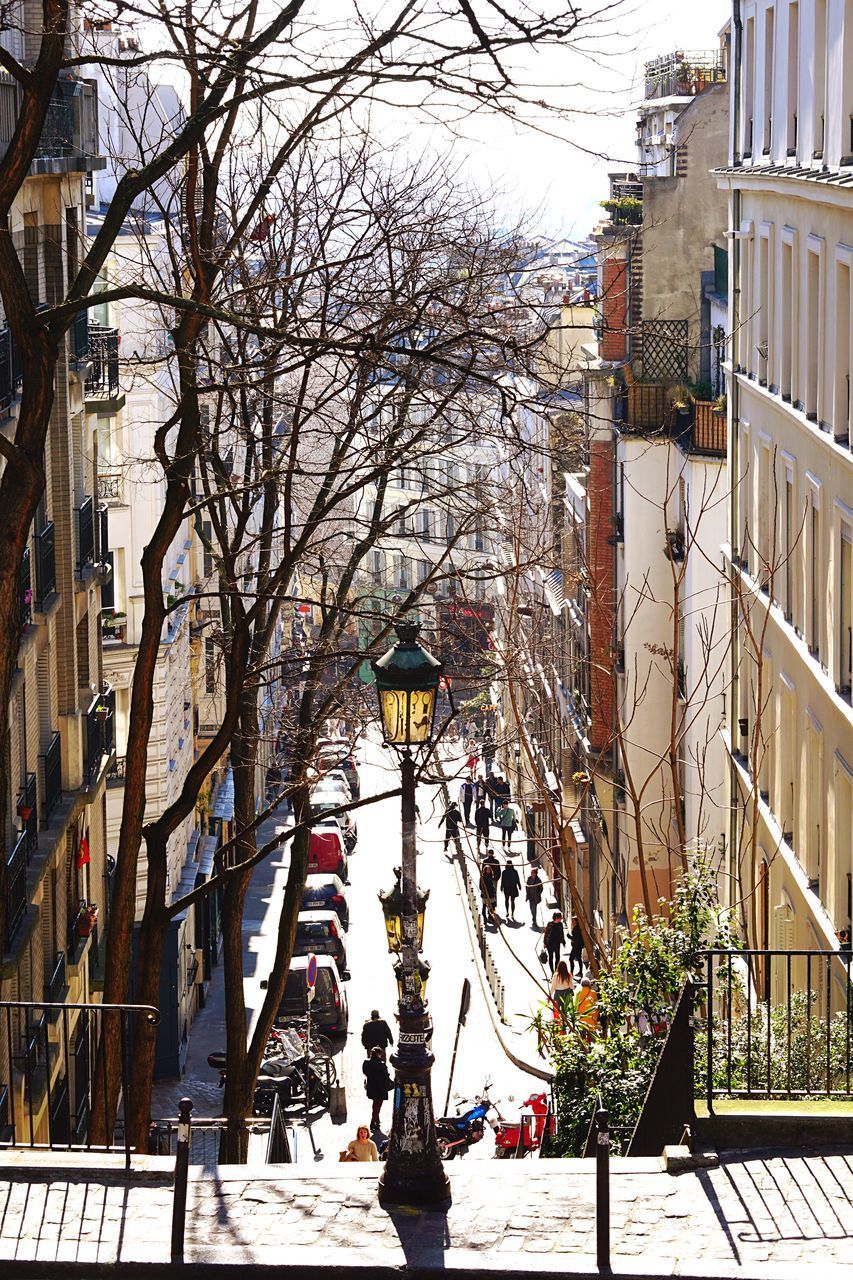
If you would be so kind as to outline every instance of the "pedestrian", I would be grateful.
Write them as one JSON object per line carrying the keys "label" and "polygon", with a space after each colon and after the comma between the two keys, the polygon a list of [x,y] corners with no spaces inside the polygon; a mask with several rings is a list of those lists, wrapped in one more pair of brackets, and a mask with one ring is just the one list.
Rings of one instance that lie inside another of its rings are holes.
{"label": "pedestrian", "polygon": [[550,992],[554,1008],[555,1017],[564,1024],[573,1000],[574,983],[572,975],[565,961],[560,960],[553,973],[550,984]]}
{"label": "pedestrian", "polygon": [[597,1029],[599,1017],[597,993],[590,979],[583,977],[576,999],[576,1008],[579,1021],[586,1032],[590,1037]]}
{"label": "pedestrian", "polygon": [[487,849],[486,855],[480,869],[484,920],[488,921],[494,917],[497,897],[497,887],[500,874],[500,864],[491,849]]}
{"label": "pedestrian", "polygon": [[500,887],[504,897],[506,914],[514,920],[516,916],[516,902],[521,886],[521,881],[518,873],[511,859],[509,859],[501,874]]}
{"label": "pedestrian", "polygon": [[379,1156],[377,1147],[371,1138],[368,1126],[362,1125],[357,1128],[356,1138],[348,1143],[347,1148],[341,1154],[340,1158],[341,1162],[378,1162]]}
{"label": "pedestrian", "polygon": [[484,802],[478,804],[475,814],[476,845],[478,854],[480,850],[481,841],[488,844],[490,829],[490,814],[488,806]]}
{"label": "pedestrian", "polygon": [[496,751],[495,744],[489,731],[487,730],[483,738],[481,748],[481,754],[484,761],[486,773],[487,777],[492,772]]}
{"label": "pedestrian", "polygon": [[444,848],[445,854],[447,850],[451,840],[458,837],[462,816],[457,804],[452,801],[450,805],[439,822],[439,826],[444,825],[445,829]]}
{"label": "pedestrian", "polygon": [[531,869],[525,885],[526,891],[526,898],[530,908],[532,925],[535,929],[538,925],[538,910],[542,897],[544,887],[540,878],[538,868],[534,866]]}
{"label": "pedestrian", "polygon": [[464,816],[464,820],[466,828],[471,827],[471,812],[474,799],[474,785],[470,778],[462,782],[460,789],[460,796],[463,808]]}
{"label": "pedestrian", "polygon": [[573,974],[577,965],[578,973],[578,977],[581,977],[583,973],[583,962],[582,958],[583,954],[584,944],[583,935],[577,917],[574,917],[572,921],[570,940],[570,953],[569,964]]}
{"label": "pedestrian", "polygon": [[479,761],[479,757],[475,749],[471,749],[466,760],[465,767],[468,772],[473,776],[476,771]]}
{"label": "pedestrian", "polygon": [[485,784],[487,799],[493,821],[496,816],[497,793],[495,789],[496,774],[488,774],[485,780]]}
{"label": "pedestrian", "polygon": [[551,920],[546,926],[543,936],[543,944],[546,952],[552,975],[560,959],[560,953],[565,942],[565,934],[562,919],[560,912],[554,912]]}
{"label": "pedestrian", "polygon": [[372,1103],[371,1132],[380,1130],[380,1118],[381,1108],[392,1089],[393,1085],[385,1060],[384,1050],[379,1045],[371,1049],[368,1057],[363,1064],[363,1071],[365,1078],[365,1092]]}
{"label": "pedestrian", "polygon": [[498,807],[508,804],[511,797],[511,787],[507,778],[502,773],[498,773],[493,784],[493,788],[498,800]]}
{"label": "pedestrian", "polygon": [[498,811],[497,818],[498,823],[501,829],[502,847],[509,848],[511,844],[512,838],[518,826],[517,816],[512,806],[507,804]]}
{"label": "pedestrian", "polygon": [[393,1037],[387,1022],[380,1017],[378,1010],[373,1009],[370,1018],[364,1021],[361,1040],[364,1049],[368,1056],[375,1047],[379,1047],[384,1051],[393,1044]]}
{"label": "pedestrian", "polygon": [[475,799],[476,805],[486,804],[488,796],[486,782],[481,774],[475,780]]}

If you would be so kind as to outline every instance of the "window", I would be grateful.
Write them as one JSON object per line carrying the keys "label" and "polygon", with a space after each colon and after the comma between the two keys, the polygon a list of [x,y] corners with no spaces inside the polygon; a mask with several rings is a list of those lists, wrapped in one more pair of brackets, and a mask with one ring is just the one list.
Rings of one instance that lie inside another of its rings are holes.
{"label": "window", "polygon": [[788,7],[788,50],[787,103],[787,155],[795,155],[797,146],[799,86],[799,3],[790,3]]}
{"label": "window", "polygon": [[853,526],[845,524],[841,526],[839,553],[839,599],[837,611],[838,683],[839,691],[850,697],[853,686],[853,600]]}
{"label": "window", "polygon": [[783,835],[789,842],[793,842],[796,816],[796,801],[798,789],[795,785],[795,744],[797,735],[795,718],[796,714],[794,687],[783,674],[779,682],[780,694],[780,707],[779,728],[780,732],[779,753],[780,758],[779,779],[779,791],[776,811],[779,817]]}
{"label": "window", "polygon": [[813,150],[815,158],[823,158],[826,89],[827,27],[827,7],[826,0],[814,0],[814,39],[813,44],[814,56],[813,101]]}
{"label": "window", "polygon": [[840,251],[836,263],[835,362],[832,413],[833,436],[837,442],[850,440],[850,395],[851,349],[851,265],[853,261],[853,250]]}
{"label": "window", "polygon": [[822,346],[821,319],[822,312],[821,265],[822,242],[810,235],[806,257],[806,360],[803,378],[805,389],[804,409],[808,418],[814,422],[818,419],[821,408],[820,400],[819,363]]}
{"label": "window", "polygon": [[808,713],[806,719],[806,759],[807,781],[806,798],[807,824],[805,848],[805,865],[810,884],[817,892],[821,892],[821,880],[824,856],[822,846],[825,828],[823,822],[823,803],[824,799],[822,774],[823,762],[823,735],[821,725],[812,714]]}
{"label": "window", "polygon": [[809,610],[807,643],[812,654],[820,660],[820,640],[821,598],[824,592],[824,585],[820,565],[820,521],[819,498],[817,488],[810,487],[807,528],[808,536]]}
{"label": "window", "polygon": [[755,50],[755,23],[754,18],[749,18],[746,23],[745,56],[743,68],[744,81],[743,90],[743,157],[751,157],[753,148],[754,94]]}
{"label": "window", "polygon": [[785,595],[784,602],[786,620],[792,622],[794,618],[795,566],[795,549],[797,538],[794,481],[793,468],[786,464],[783,494],[783,539]]}
{"label": "window", "polygon": [[763,437],[759,440],[758,477],[759,484],[757,517],[758,523],[758,554],[757,577],[762,590],[768,590],[772,567],[772,560],[775,556],[775,548],[771,548],[770,543],[771,496],[770,489],[771,461],[769,437]]}
{"label": "window", "polygon": [[214,570],[214,564],[212,552],[212,522],[203,519],[202,524],[203,566],[203,575],[205,579],[210,578]]}
{"label": "window", "polygon": [[793,305],[793,244],[790,238],[786,239],[783,231],[781,274],[781,294],[778,326],[780,346],[779,388],[783,399],[787,401],[791,401],[792,389],[793,341],[797,321]]}
{"label": "window", "polygon": [[210,694],[215,693],[215,647],[213,637],[205,637],[205,693]]}
{"label": "window", "polygon": [[417,580],[419,585],[425,582],[429,576],[431,567],[430,562],[426,560],[419,560],[417,563]]}
{"label": "window", "polygon": [[66,207],[65,214],[67,278],[69,288],[77,275],[79,258],[78,223],[78,212],[76,206]]}
{"label": "window", "polygon": [[774,61],[774,9],[771,5],[765,12],[764,37],[764,87],[763,110],[763,154],[769,154],[772,144],[773,75]]}
{"label": "window", "polygon": [[371,578],[374,585],[384,585],[385,577],[385,570],[384,555],[381,550],[374,549],[372,553]]}
{"label": "window", "polygon": [[398,559],[398,577],[397,584],[399,588],[409,589],[410,585],[409,566],[409,562],[407,556],[400,556]]}
{"label": "window", "polygon": [[766,385],[768,381],[769,353],[770,278],[769,262],[770,258],[770,228],[766,225],[761,229],[758,239],[758,311],[754,331],[756,335],[757,371],[761,385]]}

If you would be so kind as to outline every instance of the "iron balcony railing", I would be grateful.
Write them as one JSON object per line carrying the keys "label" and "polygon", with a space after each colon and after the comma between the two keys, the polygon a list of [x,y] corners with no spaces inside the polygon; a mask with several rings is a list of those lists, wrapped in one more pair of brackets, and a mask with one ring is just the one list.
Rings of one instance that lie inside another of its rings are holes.
{"label": "iron balcony railing", "polygon": [[36,566],[36,608],[42,613],[46,603],[56,590],[55,535],[53,522],[48,522],[41,531],[36,532],[34,539]]}
{"label": "iron balcony railing", "polygon": [[28,545],[24,550],[22,560],[20,580],[20,598],[21,630],[25,628],[32,623],[32,605],[33,601],[32,582],[32,571],[31,552]]}
{"label": "iron balcony railing", "polygon": [[[92,82],[69,78],[56,83],[35,155],[36,159],[96,156],[98,152],[98,120],[97,87]],[[18,80],[3,71],[0,75],[0,156],[5,153],[13,136],[23,104],[23,90]]]}
{"label": "iron balcony railing", "polygon": [[88,497],[76,511],[77,523],[77,578],[81,579],[87,567],[94,565],[95,559],[95,507],[93,497]]}
{"label": "iron balcony railing", "polygon": [[86,714],[86,779],[90,786],[96,778],[104,757],[112,754],[114,741],[115,695],[111,685],[106,691],[96,696]]}
{"label": "iron balcony railing", "polygon": [[6,412],[20,392],[23,376],[23,368],[19,349],[13,339],[8,326],[4,325],[0,329],[0,411]]}
{"label": "iron balcony railing", "polygon": [[[152,1006],[124,1004],[70,1004],[62,1002],[0,1001],[0,1098],[6,1088],[19,1105],[8,1104],[6,1128],[0,1129],[0,1147],[60,1150],[124,1151],[126,1166],[130,1167],[131,1148],[126,1125],[118,1132],[109,1117],[109,1100],[103,1087],[104,1056],[99,1051],[107,1024],[117,1028],[121,1096],[128,1097],[132,1027],[139,1021],[155,1027],[159,1022],[159,1011]],[[103,1108],[105,1145],[92,1147],[89,1119],[98,1108]],[[67,1070],[53,1084],[49,1067],[58,1060],[75,1068],[70,1082]],[[47,1131],[36,1124],[37,1112],[46,1099]],[[70,1084],[74,1101],[68,1096]]]}
{"label": "iron balcony railing", "polygon": [[[67,978],[67,966],[66,955],[64,951],[57,955],[53,970],[45,985],[45,1001],[58,1006],[64,1000],[68,985]],[[48,1015],[49,1021],[55,1022],[57,1018],[57,1012],[55,1008]]]}
{"label": "iron balcony railing", "polygon": [[27,777],[24,787],[19,791],[16,804],[18,817],[20,821],[22,834],[26,835],[28,858],[38,844],[37,785],[35,773],[29,773]]}
{"label": "iron balcony railing", "polygon": [[853,955],[849,950],[821,951],[756,949],[740,951],[708,951],[704,958],[704,982],[696,989],[699,1013],[696,1046],[697,1092],[705,1094],[710,1113],[717,1098],[755,1098],[792,1099],[814,1097],[851,1099],[853,1074]]}
{"label": "iron balcony railing", "polygon": [[696,51],[678,51],[661,56],[645,64],[645,98],[649,99],[673,96],[694,96],[710,85],[724,82],[726,78],[722,52],[718,49]]}
{"label": "iron balcony railing", "polygon": [[42,802],[43,810],[42,819],[43,825],[47,828],[51,816],[62,797],[61,774],[61,744],[60,735],[57,731],[53,736],[47,750],[42,758],[43,768],[43,777]]}
{"label": "iron balcony railing", "polygon": [[22,833],[15,844],[7,859],[6,878],[6,929],[5,950],[10,950],[15,937],[26,913],[27,903],[27,874],[28,850],[26,833]]}
{"label": "iron balcony railing", "polygon": [[86,397],[94,397],[99,394],[112,400],[119,394],[119,330],[102,326],[93,321],[89,323],[88,338],[88,356],[90,364],[85,383]]}
{"label": "iron balcony railing", "polygon": [[108,562],[109,549],[109,514],[107,505],[102,505],[97,508],[97,543],[96,554],[98,562],[103,565]]}
{"label": "iron balcony railing", "polygon": [[72,357],[77,361],[84,361],[89,356],[90,336],[89,315],[88,310],[83,310],[74,316],[69,336]]}

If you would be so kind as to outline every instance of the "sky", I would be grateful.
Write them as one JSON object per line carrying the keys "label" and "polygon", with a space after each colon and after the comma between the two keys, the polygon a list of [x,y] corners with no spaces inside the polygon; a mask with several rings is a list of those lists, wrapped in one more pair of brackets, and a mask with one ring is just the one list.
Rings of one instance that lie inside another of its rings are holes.
{"label": "sky", "polygon": [[635,106],[642,96],[642,71],[646,60],[668,52],[713,49],[718,46],[718,33],[731,14],[731,0],[633,0],[619,17],[623,33],[595,58],[585,59],[579,70],[572,56],[548,54],[554,65],[548,69],[554,84],[583,77],[584,90],[566,92],[564,100],[573,107],[577,101],[594,114],[576,117],[562,126],[563,137],[549,136],[499,120],[468,121],[466,141],[457,144],[467,150],[467,166],[477,185],[495,186],[500,190],[499,203],[505,205],[507,221],[512,221],[514,212],[535,224],[540,233],[583,238],[601,216],[600,201],[607,197],[607,171],[634,167]]}

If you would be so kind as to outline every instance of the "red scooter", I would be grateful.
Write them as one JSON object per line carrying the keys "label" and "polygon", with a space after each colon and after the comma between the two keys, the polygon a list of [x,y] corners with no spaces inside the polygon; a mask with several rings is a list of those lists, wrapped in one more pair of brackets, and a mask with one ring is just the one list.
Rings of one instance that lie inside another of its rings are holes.
{"label": "red scooter", "polygon": [[556,1131],[556,1118],[553,1113],[549,1114],[548,1096],[544,1093],[529,1096],[524,1103],[522,1113],[517,1121],[512,1122],[501,1120],[495,1130],[495,1158],[520,1158],[540,1148],[544,1135],[553,1136]]}

